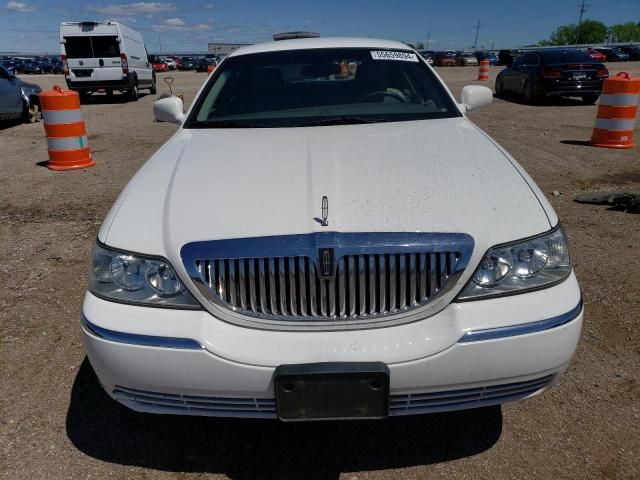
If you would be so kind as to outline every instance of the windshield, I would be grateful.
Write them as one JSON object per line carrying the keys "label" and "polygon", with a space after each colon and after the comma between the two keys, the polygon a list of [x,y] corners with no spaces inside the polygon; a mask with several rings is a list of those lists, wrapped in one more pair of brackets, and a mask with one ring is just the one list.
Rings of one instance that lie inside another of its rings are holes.
{"label": "windshield", "polygon": [[199,97],[187,124],[187,128],[280,127],[383,122],[455,117],[461,116],[450,96],[429,68],[411,51],[378,51],[350,48],[346,49],[321,49],[285,51],[243,55],[229,58],[218,68],[203,92]]}
{"label": "windshield", "polygon": [[593,60],[591,56],[584,52],[575,50],[577,51],[548,52],[543,52],[543,57],[547,65],[548,64],[576,63],[593,63]]}

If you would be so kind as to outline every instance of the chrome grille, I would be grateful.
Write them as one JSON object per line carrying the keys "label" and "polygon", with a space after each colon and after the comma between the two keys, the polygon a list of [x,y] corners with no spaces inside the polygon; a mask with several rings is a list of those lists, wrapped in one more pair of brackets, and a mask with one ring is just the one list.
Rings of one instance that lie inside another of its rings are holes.
{"label": "chrome grille", "polygon": [[370,315],[389,314],[422,305],[437,295],[446,285],[461,258],[460,252],[443,252],[437,253],[348,255],[338,260],[335,273],[328,278],[321,278],[312,258],[299,256],[285,257],[195,260],[196,268],[202,280],[222,303],[231,308],[262,316],[302,318],[355,318]]}
{"label": "chrome grille", "polygon": [[[314,321],[355,320],[389,316],[424,306],[447,290],[453,277],[457,277],[466,267],[473,243],[467,235],[446,242],[436,234],[383,234],[346,234],[334,233],[328,236],[317,234],[206,242],[202,245],[188,244],[182,251],[183,260],[192,279],[204,294],[218,305],[247,316],[288,321]],[[328,272],[327,265],[320,264],[318,252],[328,248],[335,252]]]}

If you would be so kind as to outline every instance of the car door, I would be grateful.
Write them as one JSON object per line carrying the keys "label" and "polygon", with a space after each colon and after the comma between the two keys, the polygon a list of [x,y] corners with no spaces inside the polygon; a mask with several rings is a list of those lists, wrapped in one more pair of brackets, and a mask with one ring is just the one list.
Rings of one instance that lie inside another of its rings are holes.
{"label": "car door", "polygon": [[517,89],[520,82],[519,78],[520,74],[520,69],[522,62],[522,57],[519,57],[509,66],[501,72],[500,76],[502,83],[503,90],[510,92],[518,91]]}
{"label": "car door", "polygon": [[538,53],[527,53],[522,58],[522,62],[519,68],[519,85],[515,86],[518,93],[522,92],[524,84],[528,81],[532,81],[532,85],[536,81],[540,67],[540,59]]}
{"label": "car door", "polygon": [[19,117],[22,113],[23,107],[23,103],[19,79],[8,72],[5,68],[0,66],[0,119],[6,119]]}

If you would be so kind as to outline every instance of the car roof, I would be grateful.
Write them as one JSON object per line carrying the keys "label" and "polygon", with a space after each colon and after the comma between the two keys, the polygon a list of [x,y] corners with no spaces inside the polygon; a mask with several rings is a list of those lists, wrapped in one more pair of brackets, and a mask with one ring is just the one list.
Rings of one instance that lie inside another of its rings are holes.
{"label": "car roof", "polygon": [[249,54],[271,52],[293,50],[333,48],[361,48],[384,49],[400,49],[404,50],[411,49],[408,45],[400,42],[381,39],[346,37],[319,37],[315,38],[305,38],[274,41],[241,47],[227,56],[232,57]]}

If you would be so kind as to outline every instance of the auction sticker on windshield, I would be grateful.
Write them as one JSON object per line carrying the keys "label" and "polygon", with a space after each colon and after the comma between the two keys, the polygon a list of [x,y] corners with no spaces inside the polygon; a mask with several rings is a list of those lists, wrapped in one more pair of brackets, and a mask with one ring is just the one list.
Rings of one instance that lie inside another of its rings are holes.
{"label": "auction sticker on windshield", "polygon": [[371,55],[374,60],[391,60],[402,61],[417,62],[419,61],[416,54],[407,52],[395,51],[370,51]]}

